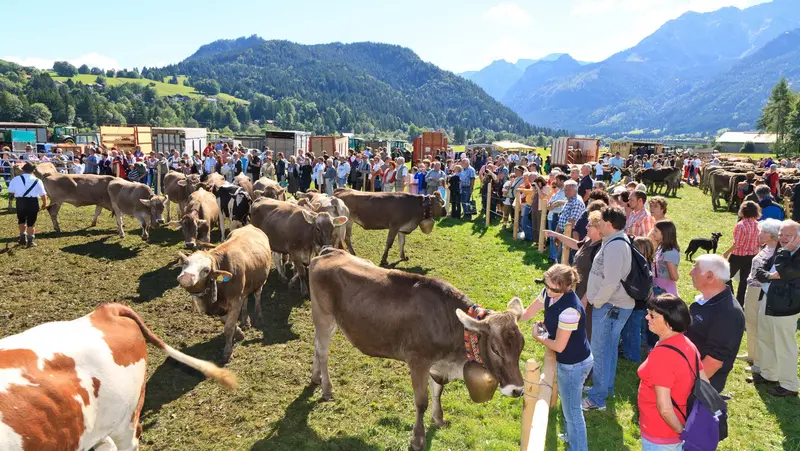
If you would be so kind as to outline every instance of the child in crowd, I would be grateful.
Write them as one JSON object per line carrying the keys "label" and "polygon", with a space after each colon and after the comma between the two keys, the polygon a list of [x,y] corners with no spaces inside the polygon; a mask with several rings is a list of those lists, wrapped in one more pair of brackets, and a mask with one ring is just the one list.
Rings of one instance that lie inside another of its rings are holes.
{"label": "child in crowd", "polygon": [[[630,361],[638,363],[642,361],[642,357],[641,346],[643,341],[647,344],[647,323],[644,318],[647,312],[646,306],[648,299],[635,300],[635,307],[621,333],[622,351],[622,357]],[[655,254],[655,248],[653,243],[649,237],[636,237],[632,243],[635,247],[644,257],[648,264],[652,270]]]}
{"label": "child in crowd", "polygon": [[446,182],[444,177],[443,177],[438,180],[438,188],[437,188],[443,200],[447,203],[448,196],[447,195]]}
{"label": "child in crowd", "polygon": [[409,190],[411,194],[419,194],[419,181],[417,175],[419,174],[419,170],[417,166],[412,167],[411,177]]}
{"label": "child in crowd", "polygon": [[514,199],[514,195],[512,187],[514,183],[516,178],[516,174],[511,174],[508,180],[504,183],[502,188],[503,202],[503,221],[502,228],[505,229],[507,225]]}

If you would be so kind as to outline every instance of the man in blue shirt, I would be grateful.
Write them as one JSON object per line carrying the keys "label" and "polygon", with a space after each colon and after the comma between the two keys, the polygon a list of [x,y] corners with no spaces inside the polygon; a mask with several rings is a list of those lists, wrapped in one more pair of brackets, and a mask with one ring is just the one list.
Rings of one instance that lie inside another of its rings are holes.
{"label": "man in blue shirt", "polygon": [[610,160],[610,164],[615,167],[622,168],[623,168],[624,164],[624,159],[622,159],[619,152],[617,152],[614,157]]}
{"label": "man in blue shirt", "polygon": [[758,203],[762,210],[762,217],[758,220],[762,221],[768,218],[776,219],[782,221],[785,215],[783,208],[772,199],[769,186],[765,185],[760,185],[755,190],[756,197],[758,198]]}
{"label": "man in blue shirt", "polygon": [[472,211],[471,209],[470,202],[474,186],[475,180],[477,176],[475,169],[471,167],[468,158],[462,158],[461,163],[462,169],[463,169],[460,175],[461,181],[461,198],[463,210],[463,218],[466,220],[471,220]]}

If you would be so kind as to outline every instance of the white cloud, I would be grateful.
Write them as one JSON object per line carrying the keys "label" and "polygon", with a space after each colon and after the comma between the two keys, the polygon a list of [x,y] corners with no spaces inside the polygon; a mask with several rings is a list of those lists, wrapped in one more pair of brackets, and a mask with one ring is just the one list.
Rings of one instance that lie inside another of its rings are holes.
{"label": "white cloud", "polygon": [[483,15],[483,20],[497,26],[523,26],[532,24],[534,19],[521,7],[514,3],[505,2],[496,5],[485,11]]}
{"label": "white cloud", "polygon": [[[76,66],[80,66],[84,64],[90,67],[98,67],[104,69],[114,69],[121,68],[117,60],[95,52],[91,52],[77,57],[65,60]],[[62,61],[66,58],[50,59],[34,57],[6,56],[1,59],[25,66],[30,66],[42,69],[51,69],[55,61]]]}

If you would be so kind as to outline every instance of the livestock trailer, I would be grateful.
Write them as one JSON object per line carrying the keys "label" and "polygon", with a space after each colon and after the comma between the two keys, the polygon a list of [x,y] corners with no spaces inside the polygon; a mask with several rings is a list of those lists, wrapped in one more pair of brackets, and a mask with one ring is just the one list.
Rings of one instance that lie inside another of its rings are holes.
{"label": "livestock trailer", "polygon": [[13,122],[0,122],[0,130],[23,131],[35,132],[35,142],[42,143],[48,142],[48,134],[46,126],[41,124],[35,123]]}
{"label": "livestock trailer", "polygon": [[111,149],[115,147],[122,152],[134,152],[136,147],[139,146],[145,155],[149,154],[153,149],[152,142],[152,130],[150,126],[139,125],[125,126],[108,125],[100,127],[100,132],[102,145],[107,149]]}
{"label": "livestock trailer", "polygon": [[562,137],[557,139],[553,143],[551,153],[551,163],[555,166],[564,166],[572,164],[579,164],[597,162],[599,157],[600,140],[593,138],[578,138]]}
{"label": "livestock trailer", "polygon": [[325,152],[329,156],[333,156],[336,151],[341,156],[345,156],[348,154],[349,144],[349,139],[346,137],[318,136],[314,136],[309,138],[309,151],[313,153],[316,156],[321,156]]}
{"label": "livestock trailer", "polygon": [[204,128],[176,128],[154,127],[152,130],[152,141],[155,152],[167,154],[173,150],[177,150],[184,154],[191,155],[195,152],[202,153],[206,146],[207,142],[207,130]]}
{"label": "livestock trailer", "polygon": [[36,132],[32,131],[18,130],[0,130],[0,148],[7,146],[11,149],[12,152],[25,152],[26,147],[29,145],[36,148],[37,137]]}
{"label": "livestock trailer", "polygon": [[612,142],[610,148],[610,153],[615,155],[618,151],[623,159],[631,155],[639,156],[648,155],[659,154],[663,153],[664,147],[663,143],[651,142],[640,142],[629,141],[625,142]]}
{"label": "livestock trailer", "polygon": [[440,132],[423,132],[423,134],[414,139],[413,148],[413,153],[412,157],[413,161],[422,160],[425,156],[429,155],[433,156],[441,150],[448,151],[448,139],[444,133]]}
{"label": "livestock trailer", "polygon": [[233,138],[241,142],[242,146],[249,149],[256,149],[261,151],[266,144],[266,137],[262,135],[237,135]]}
{"label": "livestock trailer", "polygon": [[286,156],[298,155],[305,154],[308,150],[309,139],[311,135],[309,132],[297,131],[265,131],[266,145],[275,153],[281,152]]}

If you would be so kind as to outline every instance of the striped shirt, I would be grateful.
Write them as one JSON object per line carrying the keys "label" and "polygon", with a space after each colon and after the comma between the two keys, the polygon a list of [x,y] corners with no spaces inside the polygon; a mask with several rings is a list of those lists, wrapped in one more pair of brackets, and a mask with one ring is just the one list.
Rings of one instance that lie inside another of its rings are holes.
{"label": "striped shirt", "polygon": [[628,216],[625,230],[626,234],[636,237],[646,237],[654,226],[655,220],[645,208],[644,208],[639,212],[632,211]]}
{"label": "striped shirt", "polygon": [[749,256],[758,254],[760,247],[758,241],[759,230],[758,229],[758,221],[754,218],[747,218],[738,222],[734,229],[734,249],[730,254],[740,256]]}

